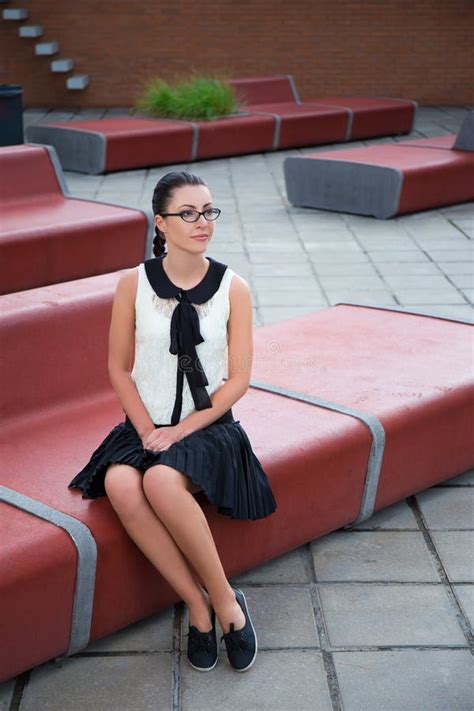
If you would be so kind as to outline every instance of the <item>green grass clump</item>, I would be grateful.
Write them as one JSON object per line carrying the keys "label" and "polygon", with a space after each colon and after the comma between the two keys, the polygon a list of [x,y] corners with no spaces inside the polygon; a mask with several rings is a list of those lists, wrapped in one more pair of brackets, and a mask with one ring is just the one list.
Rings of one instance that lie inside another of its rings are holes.
{"label": "green grass clump", "polygon": [[200,76],[186,81],[182,81],[172,86],[164,80],[159,78],[153,79],[145,85],[143,93],[137,100],[135,105],[140,110],[150,115],[171,118],[193,120],[209,120],[235,113],[239,110],[239,104],[233,89],[226,81],[214,78]]}

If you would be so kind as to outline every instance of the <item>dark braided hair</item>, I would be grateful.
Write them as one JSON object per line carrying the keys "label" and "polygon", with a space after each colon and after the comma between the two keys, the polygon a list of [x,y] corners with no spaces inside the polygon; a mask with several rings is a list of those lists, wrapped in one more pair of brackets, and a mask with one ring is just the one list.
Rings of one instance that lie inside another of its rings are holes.
{"label": "dark braided hair", "polygon": [[[155,187],[152,200],[152,208],[154,216],[159,215],[167,211],[167,206],[174,190],[177,188],[188,185],[207,185],[205,181],[197,175],[184,171],[174,171],[166,174],[161,178]],[[153,253],[156,258],[166,253],[165,247],[166,241],[164,235],[155,224],[155,236],[153,242]]]}

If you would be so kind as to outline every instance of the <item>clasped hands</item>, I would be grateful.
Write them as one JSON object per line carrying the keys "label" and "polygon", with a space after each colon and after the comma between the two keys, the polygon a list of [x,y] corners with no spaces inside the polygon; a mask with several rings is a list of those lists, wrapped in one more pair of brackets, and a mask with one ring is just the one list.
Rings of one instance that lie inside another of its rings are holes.
{"label": "clasped hands", "polygon": [[155,428],[147,433],[142,437],[142,443],[144,449],[157,452],[160,451],[166,451],[173,443],[180,441],[183,437],[182,429],[179,425]]}

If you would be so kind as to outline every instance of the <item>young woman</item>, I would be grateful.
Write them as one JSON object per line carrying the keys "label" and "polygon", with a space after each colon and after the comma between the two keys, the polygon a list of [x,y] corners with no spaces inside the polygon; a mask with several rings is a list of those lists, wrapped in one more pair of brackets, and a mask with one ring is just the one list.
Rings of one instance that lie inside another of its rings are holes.
{"label": "young woman", "polygon": [[258,643],[243,592],[229,585],[204,513],[193,494],[202,490],[220,514],[239,519],[259,519],[276,511],[276,503],[266,475],[239,420],[234,420],[231,407],[248,391],[253,353],[251,292],[245,280],[223,263],[206,256],[220,210],[214,206],[209,189],[201,178],[183,171],[167,173],[156,185],[153,196],[155,223],[154,257],[125,272],[119,280],[114,298],[109,336],[109,373],[111,382],[125,413],[125,420],[116,425],[92,455],[90,460],[68,485],[83,490],[83,499],[106,495],[131,538],[186,603],[189,614],[187,659],[194,668],[207,672],[217,664],[216,615],[222,629],[229,662],[236,671],[246,671],[255,661]]}

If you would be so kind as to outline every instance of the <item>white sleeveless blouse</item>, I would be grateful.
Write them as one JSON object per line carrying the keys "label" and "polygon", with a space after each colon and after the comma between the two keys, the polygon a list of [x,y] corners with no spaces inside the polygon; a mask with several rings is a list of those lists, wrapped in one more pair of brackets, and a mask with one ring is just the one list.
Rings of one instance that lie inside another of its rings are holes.
{"label": "white sleeveless blouse", "polygon": [[[170,424],[176,396],[177,366],[178,356],[170,353],[170,328],[172,315],[179,302],[176,297],[164,298],[159,297],[151,285],[142,262],[138,267],[138,280],[135,304],[135,354],[131,377],[137,389],[141,399],[154,424]],[[209,384],[205,387],[209,396],[222,385],[228,376],[228,339],[227,324],[230,312],[229,290],[234,271],[227,265],[218,289],[207,302],[193,304],[199,317],[199,328],[204,341],[196,345],[196,351]],[[185,375],[183,380],[181,420],[195,410],[194,401]]]}

